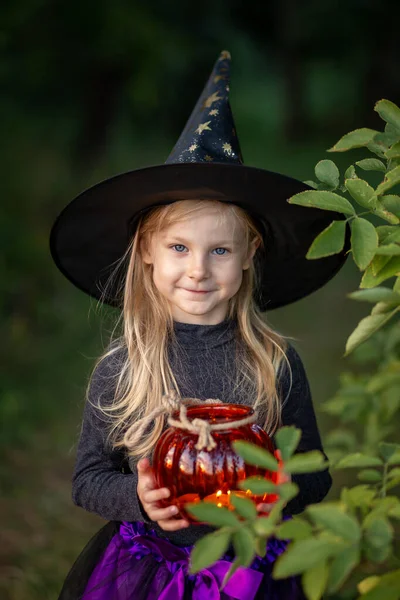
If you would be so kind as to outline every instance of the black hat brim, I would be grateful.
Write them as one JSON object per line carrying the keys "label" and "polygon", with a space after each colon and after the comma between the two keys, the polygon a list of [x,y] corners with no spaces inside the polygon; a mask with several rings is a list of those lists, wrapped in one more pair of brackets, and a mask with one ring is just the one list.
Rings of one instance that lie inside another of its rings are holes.
{"label": "black hat brim", "polygon": [[225,163],[177,163],[143,168],[112,177],[84,191],[67,206],[56,219],[50,235],[50,248],[53,259],[63,274],[78,288],[97,299],[101,299],[112,306],[120,307],[122,298],[117,293],[124,270],[116,277],[106,296],[101,296],[112,269],[124,254],[135,230],[138,215],[157,205],[168,204],[178,200],[211,199],[238,204],[257,220],[262,231],[266,250],[264,255],[257,251],[256,261],[260,282],[255,298],[261,310],[271,310],[290,303],[308,295],[328,282],[342,266],[346,259],[349,235],[347,230],[345,247],[341,253],[317,260],[307,260],[305,256],[314,238],[334,220],[345,218],[339,213],[289,204],[287,200],[295,194],[310,189],[307,185],[287,176],[257,168]]}

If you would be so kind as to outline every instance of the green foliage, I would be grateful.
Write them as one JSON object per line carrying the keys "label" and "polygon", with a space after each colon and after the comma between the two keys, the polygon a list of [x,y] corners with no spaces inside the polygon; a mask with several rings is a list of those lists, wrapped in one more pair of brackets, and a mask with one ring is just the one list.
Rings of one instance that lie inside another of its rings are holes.
{"label": "green foliage", "polygon": [[[315,167],[316,182],[306,182],[314,189],[297,194],[287,201],[293,204],[341,213],[346,219],[333,222],[314,239],[306,257],[314,260],[343,251],[346,225],[351,229],[351,255],[362,275],[359,290],[348,295],[350,299],[372,304],[371,313],[361,320],[347,340],[345,356],[350,355],[357,369],[341,373],[338,392],[324,404],[323,411],[340,421],[327,438],[328,457],[335,470],[350,470],[351,477],[363,483],[343,488],[339,500],[308,506],[303,516],[282,522],[282,511],[285,504],[298,493],[298,487],[291,483],[276,485],[256,477],[240,483],[240,487],[258,493],[278,493],[279,500],[268,516],[258,517],[254,506],[249,499],[235,499],[234,516],[238,524],[232,528],[236,558],[232,571],[240,564],[250,565],[254,553],[264,554],[267,541],[271,535],[291,542],[276,562],[272,571],[275,579],[301,574],[303,588],[308,600],[334,597],[343,590],[352,599],[358,593],[363,600],[398,600],[400,596],[399,558],[395,555],[396,531],[400,518],[400,499],[387,493],[400,485],[400,446],[388,437],[397,434],[393,420],[400,408],[400,330],[395,318],[400,308],[400,195],[386,193],[400,183],[400,165],[396,162],[400,155],[400,109],[390,101],[380,100],[374,108],[385,122],[384,132],[360,128],[342,137],[329,151],[340,152],[362,147],[379,157],[356,161],[345,170],[342,185],[339,170],[333,161],[323,159]],[[283,460],[280,470],[287,474],[309,473],[327,468],[324,457],[320,452],[295,453],[302,433],[293,427],[284,427],[276,434],[276,442]],[[278,470],[277,460],[267,452],[240,441],[235,448],[246,461],[274,471]],[[384,173],[383,180],[376,185],[358,177],[355,166],[365,172]],[[395,276],[392,287],[379,285]],[[202,541],[205,562],[208,545]],[[375,224],[379,218],[390,225]]]}
{"label": "green foliage", "polygon": [[197,542],[191,554],[190,561],[190,572],[195,573],[211,565],[221,558],[221,557],[227,550],[231,540],[232,532],[228,529],[221,529],[204,537]]}
{"label": "green foliage", "polygon": [[309,207],[333,211],[340,212],[346,215],[355,215],[355,211],[351,203],[343,197],[333,192],[325,191],[304,191],[293,196],[287,201],[291,204],[294,204],[305,207]]}
{"label": "green foliage", "polygon": [[288,426],[280,428],[275,437],[275,443],[277,447],[280,451],[282,460],[285,461],[289,459],[292,455],[296,449],[300,441],[301,437],[301,431],[293,426]]}
{"label": "green foliage", "polygon": [[242,441],[238,441],[233,444],[235,451],[239,453],[244,459],[247,463],[255,465],[273,471],[278,471],[278,463],[274,456],[260,448],[253,445],[247,442]]}
{"label": "green foliage", "polygon": [[335,254],[342,251],[345,241],[346,221],[333,221],[330,225],[317,236],[310,247],[306,256],[307,259],[317,259]]}

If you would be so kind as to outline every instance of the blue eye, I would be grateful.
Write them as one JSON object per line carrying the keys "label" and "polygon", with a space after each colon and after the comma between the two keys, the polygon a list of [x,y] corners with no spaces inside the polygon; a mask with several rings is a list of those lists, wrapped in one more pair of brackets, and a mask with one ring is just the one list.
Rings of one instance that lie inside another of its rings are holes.
{"label": "blue eye", "polygon": [[[172,249],[176,250],[176,252],[181,253],[183,253],[183,250],[181,251],[180,249],[184,249],[187,247],[184,245],[180,244],[177,244],[170,246]],[[229,251],[225,248],[216,248],[213,250],[218,251],[222,250],[222,254],[221,252],[217,252],[218,257],[219,256],[223,256]]]}

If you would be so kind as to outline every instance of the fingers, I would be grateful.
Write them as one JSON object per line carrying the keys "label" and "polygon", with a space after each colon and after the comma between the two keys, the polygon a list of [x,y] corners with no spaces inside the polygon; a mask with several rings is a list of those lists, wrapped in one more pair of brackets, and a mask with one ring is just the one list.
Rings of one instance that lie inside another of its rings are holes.
{"label": "fingers", "polygon": [[176,506],[170,506],[166,508],[161,508],[156,505],[149,505],[147,512],[148,515],[151,520],[157,522],[159,526],[163,529],[167,531],[175,531],[189,526],[189,522],[184,519],[176,520],[178,519],[173,518],[178,514],[179,510]]}
{"label": "fingers", "polygon": [[153,470],[148,459],[144,458],[139,460],[137,464],[138,474],[138,480],[137,491],[144,510],[149,518],[151,520],[158,523],[161,528],[167,531],[176,531],[188,527],[189,523],[188,520],[175,518],[180,510],[175,506],[162,507],[159,502],[171,496],[169,488],[157,488],[157,485]]}
{"label": "fingers", "polygon": [[261,513],[269,513],[272,509],[274,505],[275,504],[269,503],[261,503],[257,505],[257,511]]}
{"label": "fingers", "polygon": [[137,468],[140,473],[144,473],[149,470],[151,470],[150,462],[148,458],[143,458],[139,460],[137,464]]}
{"label": "fingers", "polygon": [[168,531],[175,531],[186,528],[190,525],[189,524],[188,522],[184,520],[178,520],[173,519],[169,520],[164,520],[158,521],[158,524],[163,530]]}
{"label": "fingers", "polygon": [[152,504],[169,497],[171,492],[166,488],[160,488],[156,489],[147,490],[143,491],[142,496],[142,502],[144,501],[145,503]]}

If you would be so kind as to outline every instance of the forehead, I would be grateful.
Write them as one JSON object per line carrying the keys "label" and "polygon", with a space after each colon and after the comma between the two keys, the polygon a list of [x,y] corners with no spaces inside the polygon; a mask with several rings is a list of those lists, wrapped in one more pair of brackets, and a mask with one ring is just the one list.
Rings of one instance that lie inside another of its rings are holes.
{"label": "forehead", "polygon": [[228,211],[210,210],[195,213],[179,220],[162,228],[159,234],[164,238],[174,235],[198,236],[200,230],[202,237],[206,236],[207,238],[218,239],[222,237],[226,240],[236,240],[243,237],[243,231],[235,215]]}

